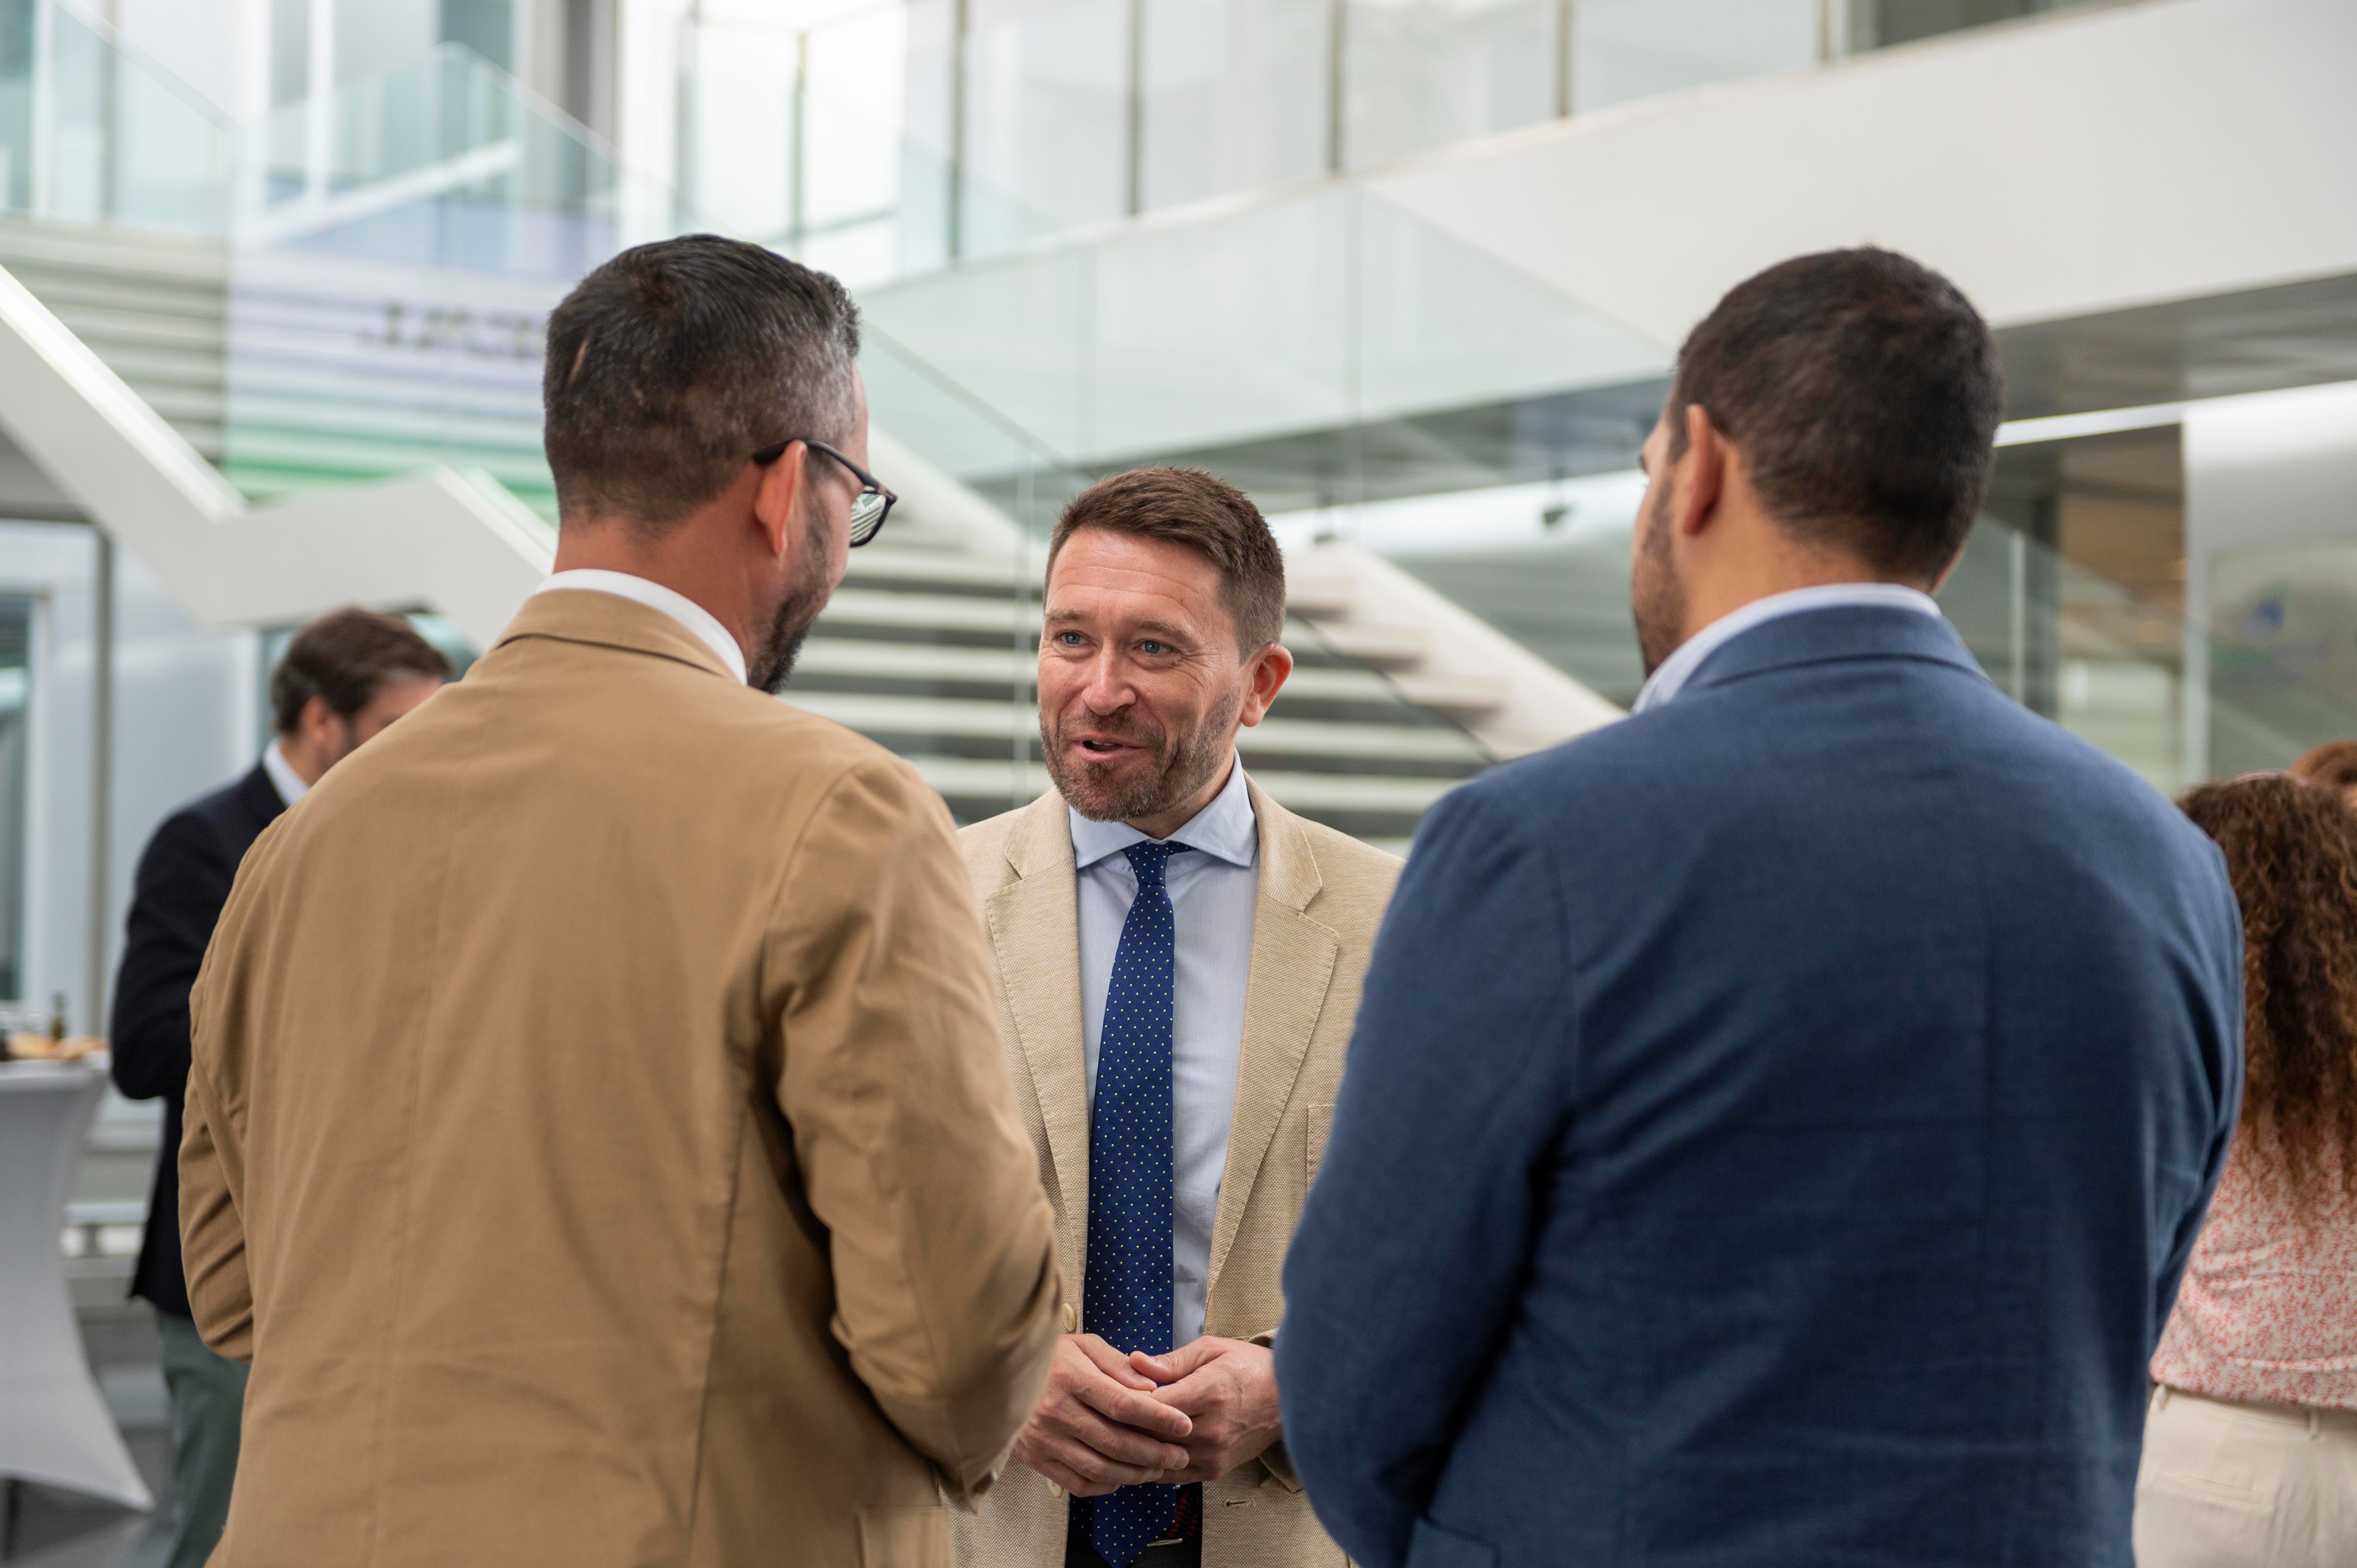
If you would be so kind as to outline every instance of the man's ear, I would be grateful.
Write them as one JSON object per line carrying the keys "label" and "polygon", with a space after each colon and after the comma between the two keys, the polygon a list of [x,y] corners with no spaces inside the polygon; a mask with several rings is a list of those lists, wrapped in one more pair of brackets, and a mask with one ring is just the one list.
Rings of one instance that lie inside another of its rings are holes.
{"label": "man's ear", "polygon": [[754,494],[752,510],[755,521],[763,532],[771,557],[782,559],[800,546],[799,532],[804,526],[803,503],[809,475],[807,446],[796,441],[778,459],[760,469]]}
{"label": "man's ear", "polygon": [[1290,652],[1280,644],[1271,643],[1255,656],[1248,674],[1248,684],[1240,716],[1242,724],[1246,727],[1256,725],[1265,714],[1293,670],[1295,661]]}
{"label": "man's ear", "polygon": [[1700,403],[1688,403],[1684,412],[1688,455],[1686,486],[1672,521],[1677,532],[1690,538],[1700,534],[1712,521],[1725,484],[1727,453],[1724,439]]}

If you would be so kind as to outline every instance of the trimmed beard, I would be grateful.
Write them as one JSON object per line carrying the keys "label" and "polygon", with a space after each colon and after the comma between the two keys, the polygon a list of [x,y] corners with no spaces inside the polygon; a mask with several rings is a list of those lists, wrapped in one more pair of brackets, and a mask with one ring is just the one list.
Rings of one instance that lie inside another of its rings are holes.
{"label": "trimmed beard", "polygon": [[1083,817],[1092,821],[1125,821],[1157,815],[1174,809],[1204,786],[1232,757],[1231,736],[1242,706],[1242,692],[1229,693],[1194,728],[1175,737],[1156,726],[1135,724],[1126,715],[1111,718],[1092,714],[1073,727],[1103,731],[1129,742],[1158,750],[1162,765],[1142,778],[1125,785],[1093,776],[1090,763],[1071,761],[1071,749],[1061,741],[1062,720],[1052,726],[1044,714],[1039,727],[1049,771],[1060,796]]}
{"label": "trimmed beard", "polygon": [[[832,594],[825,581],[827,567],[826,542],[818,525],[806,530],[798,575],[777,603],[769,625],[748,658],[747,684],[776,697],[788,683],[803,641]],[[812,521],[823,526],[823,516]]]}
{"label": "trimmed beard", "polygon": [[1638,543],[1631,564],[1631,611],[1645,677],[1650,678],[1684,639],[1688,596],[1672,556],[1670,511],[1672,485],[1666,473],[1657,479],[1638,521]]}

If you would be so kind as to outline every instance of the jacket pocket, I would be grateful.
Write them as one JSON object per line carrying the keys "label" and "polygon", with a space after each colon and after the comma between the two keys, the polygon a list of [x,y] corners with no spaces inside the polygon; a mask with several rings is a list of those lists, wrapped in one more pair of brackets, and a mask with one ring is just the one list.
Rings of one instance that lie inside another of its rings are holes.
{"label": "jacket pocket", "polygon": [[1406,1560],[1407,1568],[1496,1568],[1499,1559],[1498,1549],[1489,1542],[1440,1527],[1421,1517],[1415,1522]]}
{"label": "jacket pocket", "polygon": [[1318,1175],[1329,1133],[1334,1106],[1330,1103],[1314,1104],[1307,1106],[1306,1133],[1306,1170],[1308,1183],[1313,1184]]}
{"label": "jacket pocket", "polygon": [[862,1509],[858,1515],[862,1568],[952,1568],[952,1552],[946,1510],[939,1507],[918,1506]]}

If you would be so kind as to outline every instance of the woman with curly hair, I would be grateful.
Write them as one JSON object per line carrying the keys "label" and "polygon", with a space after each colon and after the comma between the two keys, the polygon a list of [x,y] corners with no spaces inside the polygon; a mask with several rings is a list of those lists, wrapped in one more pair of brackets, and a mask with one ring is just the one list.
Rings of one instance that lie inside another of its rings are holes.
{"label": "woman with curly hair", "polygon": [[2182,807],[2222,846],[2245,927],[2246,1072],[2244,1096],[2234,1145],[2151,1367],[2155,1384],[2137,1489],[2134,1547],[2139,1568],[2347,1567],[2357,1563],[2357,820],[2336,792],[2287,774],[2261,774],[2196,789]]}

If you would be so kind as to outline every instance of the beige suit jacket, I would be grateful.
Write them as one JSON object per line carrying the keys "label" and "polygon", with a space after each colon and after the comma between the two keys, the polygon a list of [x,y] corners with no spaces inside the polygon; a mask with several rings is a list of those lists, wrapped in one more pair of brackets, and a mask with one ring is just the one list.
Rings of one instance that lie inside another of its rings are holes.
{"label": "beige suit jacket", "polygon": [[[1235,1104],[1216,1212],[1205,1323],[1206,1335],[1264,1341],[1282,1321],[1280,1270],[1324,1144],[1371,948],[1402,864],[1394,857],[1283,810],[1254,786],[1248,789],[1259,834],[1258,885]],[[1076,874],[1066,803],[1053,790],[1028,806],[963,830],[961,839],[995,951],[1000,1025],[1017,1101],[1055,1215],[1067,1331],[1080,1326],[1088,1208],[1089,1117],[1079,963]],[[1344,1555],[1318,1526],[1279,1448],[1204,1487],[1205,1568],[1340,1568]],[[963,1568],[1061,1568],[1069,1504],[1046,1478],[1017,1461],[973,1516],[953,1522]]]}
{"label": "beige suit jacket", "polygon": [[1044,1385],[1060,1299],[1049,1215],[999,1061],[986,952],[943,803],[901,762],[854,734],[744,687],[671,618],[612,595],[575,591],[537,596],[468,676],[335,768],[247,856],[196,988],[181,1208],[192,1306],[208,1343],[253,1365],[238,1483],[216,1568],[948,1563],[944,1498],[984,1492]]}

